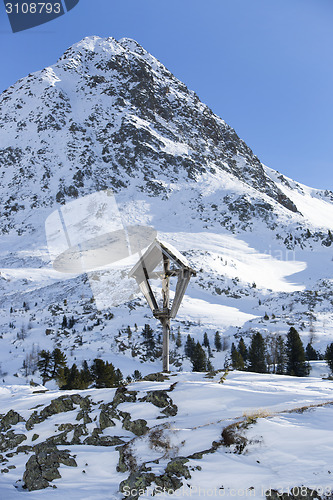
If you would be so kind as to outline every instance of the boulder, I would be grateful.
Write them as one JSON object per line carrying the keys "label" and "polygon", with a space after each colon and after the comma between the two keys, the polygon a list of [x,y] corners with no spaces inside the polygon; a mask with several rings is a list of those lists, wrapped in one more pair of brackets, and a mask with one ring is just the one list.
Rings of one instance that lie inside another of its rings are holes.
{"label": "boulder", "polygon": [[17,423],[25,421],[18,413],[13,410],[10,410],[1,418],[0,423],[0,432],[4,432],[10,429],[10,427],[16,425]]}
{"label": "boulder", "polygon": [[77,467],[75,460],[69,454],[68,450],[59,451],[56,446],[50,443],[42,443],[34,447],[35,454],[31,456],[26,464],[26,469],[23,476],[24,486],[29,491],[31,491],[43,489],[49,486],[49,481],[61,478],[58,468],[62,464],[73,467]]}

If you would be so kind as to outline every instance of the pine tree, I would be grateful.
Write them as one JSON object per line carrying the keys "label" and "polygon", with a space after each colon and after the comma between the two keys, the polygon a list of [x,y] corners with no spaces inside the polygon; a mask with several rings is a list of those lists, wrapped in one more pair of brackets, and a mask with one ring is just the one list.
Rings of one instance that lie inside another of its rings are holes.
{"label": "pine tree", "polygon": [[238,351],[242,357],[244,362],[246,362],[248,357],[248,350],[244,341],[242,337],[241,337],[238,344]]}
{"label": "pine tree", "polygon": [[63,368],[60,368],[58,373],[57,380],[58,385],[60,389],[66,389],[67,387],[68,382],[69,378],[70,370],[67,365]]}
{"label": "pine tree", "polygon": [[84,383],[81,376],[81,373],[76,364],[74,363],[70,369],[66,385],[66,389],[81,389],[85,388]]}
{"label": "pine tree", "polygon": [[287,359],[285,342],[282,336],[278,335],[276,339],[276,343],[275,362],[276,367],[275,370],[276,374],[284,374],[286,370]]}
{"label": "pine tree", "polygon": [[149,324],[145,324],[145,325],[142,331],[142,335],[144,339],[143,344],[145,346],[147,354],[149,354],[153,353],[156,346],[153,329],[151,328]]}
{"label": "pine tree", "polygon": [[44,386],[45,382],[51,379],[52,367],[51,368],[52,356],[50,352],[51,351],[42,350],[39,354],[39,359],[37,363],[37,366],[41,374]]}
{"label": "pine tree", "polygon": [[207,370],[207,358],[204,350],[200,344],[199,340],[194,346],[191,358],[192,364],[193,365],[192,370],[196,372],[203,372]]}
{"label": "pine tree", "polygon": [[231,362],[234,369],[239,370],[244,370],[244,361],[240,353],[235,346],[234,342],[233,344],[232,342],[231,351]]}
{"label": "pine tree", "polygon": [[141,380],[142,379],[142,375],[140,371],[136,369],[136,371],[135,369],[132,376],[135,381]]}
{"label": "pine tree", "polygon": [[66,365],[66,356],[59,348],[55,348],[52,353],[51,358],[51,367],[52,365],[51,377],[52,379],[57,378],[60,369],[65,367]]}
{"label": "pine tree", "polygon": [[178,328],[176,339],[176,347],[179,348],[182,346],[182,341],[181,337],[180,328]]}
{"label": "pine tree", "polygon": [[87,389],[92,381],[92,378],[90,370],[88,364],[86,360],[84,360],[82,364],[81,376],[84,384],[86,384],[85,385]]}
{"label": "pine tree", "polygon": [[203,342],[203,346],[207,348],[210,346],[208,336],[206,332],[204,333]]}
{"label": "pine tree", "polygon": [[267,371],[266,360],[265,362],[266,356],[266,352],[265,343],[263,338],[261,334],[258,332],[252,335],[251,344],[249,350],[248,356],[249,366],[249,371],[260,373],[266,373]]}
{"label": "pine tree", "polygon": [[[68,320],[67,325],[67,327],[71,329],[74,326],[75,322],[74,316],[73,316]],[[66,328],[66,326],[63,327]]]}
{"label": "pine tree", "polygon": [[192,357],[195,345],[195,342],[193,338],[188,334],[184,349],[185,355],[191,359]]}
{"label": "pine tree", "polygon": [[63,328],[67,328],[67,318],[65,314],[63,317],[63,318],[61,326]]}
{"label": "pine tree", "polygon": [[325,359],[332,373],[333,373],[333,343],[329,344],[328,343],[325,353]]}
{"label": "pine tree", "polygon": [[306,347],[305,353],[306,355],[306,359],[307,361],[318,360],[318,354],[316,350],[313,347],[311,343],[308,343]]}
{"label": "pine tree", "polygon": [[128,338],[129,341],[132,337],[132,331],[129,325],[128,324],[126,331]]}
{"label": "pine tree", "polygon": [[218,331],[216,331],[214,341],[215,347],[218,352],[221,352],[222,350],[222,346],[221,337]]}
{"label": "pine tree", "polygon": [[112,363],[105,362],[101,359],[95,359],[91,367],[91,372],[95,387],[100,388],[113,387],[119,385],[123,377],[121,372],[118,368],[116,371]]}
{"label": "pine tree", "polygon": [[294,327],[291,327],[288,333],[287,338],[286,348],[287,356],[287,374],[290,375],[303,377],[308,375],[310,370],[309,366],[306,362],[305,354],[303,345],[299,335],[297,331]]}
{"label": "pine tree", "polygon": [[207,361],[207,370],[208,372],[212,372],[214,371],[214,367],[209,359]]}

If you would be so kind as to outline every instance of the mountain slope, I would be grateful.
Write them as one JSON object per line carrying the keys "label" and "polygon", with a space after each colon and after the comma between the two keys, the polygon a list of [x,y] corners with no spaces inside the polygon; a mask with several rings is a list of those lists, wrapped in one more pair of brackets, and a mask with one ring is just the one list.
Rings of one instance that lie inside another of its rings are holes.
{"label": "mountain slope", "polygon": [[[234,335],[249,334],[257,328],[264,333],[286,332],[291,324],[301,325],[305,342],[314,327],[318,333],[318,348],[323,349],[333,333],[330,296],[332,257],[332,229],[333,193],[308,188],[264,166],[230,126],[218,117],[160,63],[133,40],[89,37],[69,48],[56,64],[20,80],[1,95],[0,191],[1,231],[0,249],[1,325],[4,373],[23,375],[22,364],[28,354],[41,347],[52,348],[57,344],[65,349],[71,362],[102,356],[113,361],[128,375],[137,367],[144,371],[156,370],[160,362],[133,354],[142,341],[140,332],[145,323],[151,322],[158,337],[159,327],[139,295],[130,296],[125,285],[126,273],[131,266],[75,276],[62,275],[53,269],[45,235],[45,221],[59,207],[70,211],[72,202],[106,189],[112,189],[123,225],[153,225],[160,236],[185,254],[198,272],[197,278],[192,280],[173,329],[180,328],[183,340],[189,332],[201,341],[206,330],[212,343],[215,331],[219,330],[230,343]],[[96,311],[92,295],[109,299],[110,289],[123,298],[117,307],[106,300],[105,310]],[[174,367],[190,368],[190,364],[174,346]],[[77,321],[73,332],[61,328],[62,317],[74,315]],[[130,343],[123,329],[136,324],[137,328]],[[215,353],[214,363],[218,369],[223,363],[225,353]],[[276,317],[264,320],[265,312]]]}

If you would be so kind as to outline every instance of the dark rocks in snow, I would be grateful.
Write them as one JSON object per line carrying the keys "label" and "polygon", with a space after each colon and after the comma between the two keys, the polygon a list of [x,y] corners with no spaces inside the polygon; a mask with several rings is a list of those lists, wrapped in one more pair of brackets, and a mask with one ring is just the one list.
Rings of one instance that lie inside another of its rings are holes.
{"label": "dark rocks in snow", "polygon": [[13,430],[11,430],[6,433],[1,433],[0,436],[0,451],[6,451],[15,448],[28,438],[23,434],[15,434]]}
{"label": "dark rocks in snow", "polygon": [[1,418],[0,423],[0,432],[3,432],[9,430],[11,426],[13,426],[20,422],[24,422],[24,419],[16,412],[12,410],[10,410]]}
{"label": "dark rocks in snow", "polygon": [[24,487],[30,491],[43,489],[48,487],[50,481],[61,478],[59,471],[60,464],[72,467],[77,467],[77,464],[73,457],[71,457],[68,450],[59,451],[55,445],[44,443],[34,447],[35,454],[30,457],[26,465],[26,469],[23,476]]}
{"label": "dark rocks in snow", "polygon": [[290,489],[290,493],[285,492],[283,493],[273,489],[269,489],[266,493],[266,500],[285,500],[289,499],[294,500],[317,500],[315,499],[321,500],[322,497],[316,491],[311,489],[304,486],[299,487],[295,487]]}

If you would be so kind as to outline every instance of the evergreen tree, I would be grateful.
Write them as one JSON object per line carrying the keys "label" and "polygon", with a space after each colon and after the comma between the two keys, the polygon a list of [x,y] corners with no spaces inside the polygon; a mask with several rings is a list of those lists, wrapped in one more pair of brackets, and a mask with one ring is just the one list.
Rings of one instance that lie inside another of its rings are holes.
{"label": "evergreen tree", "polygon": [[266,373],[267,371],[266,360],[265,362],[266,356],[266,349],[264,340],[261,334],[258,332],[254,334],[253,333],[251,343],[248,354],[249,367],[249,371],[253,371],[259,373]]}
{"label": "evergreen tree", "polygon": [[95,387],[100,388],[113,387],[118,385],[122,379],[122,375],[119,369],[115,370],[115,369],[112,363],[105,362],[101,359],[95,359],[91,367],[91,372]]}
{"label": "evergreen tree", "polygon": [[325,359],[332,373],[333,373],[333,343],[332,343],[328,345],[327,346],[325,353]]}
{"label": "evergreen tree", "polygon": [[88,388],[91,382],[92,382],[92,378],[90,370],[88,364],[86,360],[84,360],[82,364],[81,376],[83,381],[84,385]]}
{"label": "evergreen tree", "polygon": [[192,357],[195,345],[195,342],[193,338],[188,334],[184,349],[185,355],[191,359]]}
{"label": "evergreen tree", "polygon": [[63,317],[63,318],[61,326],[63,328],[67,328],[67,318],[65,314]]}
{"label": "evergreen tree", "polygon": [[58,385],[60,389],[66,389],[67,387],[68,382],[69,378],[70,370],[67,365],[63,368],[60,368],[58,373],[57,380]]}
{"label": "evergreen tree", "polygon": [[239,370],[244,370],[244,361],[241,354],[240,353],[235,346],[234,342],[233,344],[232,342],[231,351],[231,362],[234,369]]}
{"label": "evergreen tree", "polygon": [[203,342],[203,346],[207,348],[210,346],[208,336],[206,332],[204,333]]}
{"label": "evergreen tree", "polygon": [[303,345],[299,335],[297,331],[294,327],[291,327],[288,333],[287,338],[286,348],[287,356],[287,374],[289,375],[298,376],[302,377],[308,375],[310,370],[308,363],[306,363],[305,353]]}
{"label": "evergreen tree", "polygon": [[220,333],[217,331],[216,330],[214,341],[215,347],[218,352],[221,352],[222,350],[222,345]]}
{"label": "evergreen tree", "polygon": [[179,348],[182,346],[182,341],[181,337],[180,328],[178,328],[176,339],[176,347]]}
{"label": "evergreen tree", "polygon": [[207,370],[207,358],[204,350],[200,344],[199,340],[194,346],[191,358],[192,364],[193,365],[192,370],[196,372],[203,372]]}
{"label": "evergreen tree", "polygon": [[284,374],[286,370],[287,361],[286,348],[284,340],[282,336],[278,335],[276,339],[276,345],[275,366],[276,364],[275,372],[278,374]]}
{"label": "evergreen tree", "polygon": [[82,381],[80,372],[75,363],[74,363],[70,369],[66,383],[66,389],[83,389],[84,387],[83,381]]}
{"label": "evergreen tree", "polygon": [[37,363],[37,366],[41,374],[43,382],[44,385],[46,381],[47,381],[51,379],[52,368],[51,366],[52,356],[50,352],[51,351],[42,350],[39,354],[39,359]]}
{"label": "evergreen tree", "polygon": [[128,338],[129,341],[132,337],[132,331],[129,325],[128,324],[126,331]]}
{"label": "evergreen tree", "polygon": [[238,351],[242,357],[244,362],[246,362],[248,358],[248,350],[244,341],[242,337],[241,337],[239,342],[238,345]]}
{"label": "evergreen tree", "polygon": [[58,377],[59,371],[60,369],[65,367],[66,365],[66,356],[59,348],[55,348],[52,353],[51,360],[52,369],[51,374],[51,378],[53,379]]}
{"label": "evergreen tree", "polygon": [[318,354],[316,350],[313,347],[311,343],[308,343],[306,347],[305,353],[306,355],[306,359],[307,361],[318,360]]}
{"label": "evergreen tree", "polygon": [[214,367],[209,359],[207,361],[207,370],[208,372],[212,372],[214,371]]}
{"label": "evergreen tree", "polygon": [[135,369],[132,376],[135,381],[141,380],[142,379],[142,375],[140,371],[136,369],[136,371]]}
{"label": "evergreen tree", "polygon": [[[68,321],[67,324],[68,328],[71,328],[69,329],[73,328],[73,327],[75,323],[75,320],[73,315]],[[64,329],[66,327],[65,325]]]}
{"label": "evergreen tree", "polygon": [[155,343],[154,332],[152,328],[151,328],[149,324],[145,324],[145,325],[142,331],[142,335],[144,339],[143,344],[145,346],[147,354],[148,353],[153,353],[154,350],[156,345]]}

